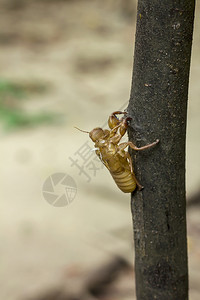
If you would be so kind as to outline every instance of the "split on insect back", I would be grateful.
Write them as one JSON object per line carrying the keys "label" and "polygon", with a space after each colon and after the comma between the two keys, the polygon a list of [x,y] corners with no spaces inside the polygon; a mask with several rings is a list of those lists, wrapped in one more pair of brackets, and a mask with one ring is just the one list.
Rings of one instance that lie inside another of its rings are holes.
{"label": "split on insect back", "polygon": [[[126,112],[119,111],[115,111],[109,116],[108,121],[109,130],[107,129],[103,129],[99,127],[95,128],[89,132],[75,127],[77,129],[85,133],[89,133],[89,136],[95,144],[94,145],[94,149],[96,153],[99,158],[109,171],[120,190],[125,193],[129,193],[134,191],[137,186],[140,191],[143,188],[136,179],[133,168],[132,160],[129,152],[125,150],[128,146],[134,150],[138,151],[147,149],[157,144],[159,141],[158,139],[152,143],[139,148],[131,142],[124,142],[120,143],[120,141],[125,134],[128,127],[128,122],[132,118],[128,117]],[[117,115],[122,115],[122,117],[118,119]]]}

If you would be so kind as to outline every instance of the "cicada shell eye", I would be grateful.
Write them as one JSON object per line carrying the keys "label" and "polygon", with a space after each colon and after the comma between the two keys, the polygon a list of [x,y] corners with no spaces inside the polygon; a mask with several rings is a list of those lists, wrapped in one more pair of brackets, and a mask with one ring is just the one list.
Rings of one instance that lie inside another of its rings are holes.
{"label": "cicada shell eye", "polygon": [[93,142],[95,142],[100,139],[104,137],[104,130],[101,128],[95,128],[91,131],[90,131],[89,135]]}
{"label": "cicada shell eye", "polygon": [[108,125],[110,129],[112,129],[118,125],[119,125],[120,121],[119,120],[115,115],[111,115],[108,120]]}

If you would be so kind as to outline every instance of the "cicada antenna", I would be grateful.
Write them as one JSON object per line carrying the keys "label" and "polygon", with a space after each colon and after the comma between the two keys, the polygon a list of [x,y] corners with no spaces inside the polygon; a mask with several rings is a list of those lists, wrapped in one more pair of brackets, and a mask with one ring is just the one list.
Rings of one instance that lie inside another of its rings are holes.
{"label": "cicada antenna", "polygon": [[90,133],[90,132],[83,130],[75,126],[73,127],[80,131],[86,133]]}

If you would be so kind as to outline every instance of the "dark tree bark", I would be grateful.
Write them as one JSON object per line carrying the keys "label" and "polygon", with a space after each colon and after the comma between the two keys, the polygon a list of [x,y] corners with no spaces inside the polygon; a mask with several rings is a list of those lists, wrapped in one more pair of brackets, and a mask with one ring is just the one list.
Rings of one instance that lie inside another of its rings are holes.
{"label": "dark tree bark", "polygon": [[139,147],[160,138],[160,143],[153,148],[135,153],[131,152],[134,164],[137,179],[145,188],[141,191],[137,191],[132,194],[131,208],[133,217],[135,248],[136,291],[138,300],[183,300],[188,299],[188,276],[187,253],[186,224],[185,179],[185,143],[188,88],[193,26],[195,0],[177,0],[159,1],[139,0],[138,4],[133,76],[131,96],[128,108],[128,112],[132,119],[129,131],[129,139]]}

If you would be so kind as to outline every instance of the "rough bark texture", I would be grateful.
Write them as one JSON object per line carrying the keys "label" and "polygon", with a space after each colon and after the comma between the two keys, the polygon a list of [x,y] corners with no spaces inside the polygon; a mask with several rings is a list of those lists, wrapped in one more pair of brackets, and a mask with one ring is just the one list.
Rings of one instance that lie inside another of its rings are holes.
{"label": "rough bark texture", "polygon": [[160,143],[153,148],[136,153],[131,152],[137,178],[144,187],[143,191],[137,191],[132,194],[131,206],[132,210],[134,230],[135,250],[136,289],[138,300],[150,300],[154,299],[165,300],[183,300],[188,299],[188,276],[187,253],[186,225],[185,176],[185,145],[188,87],[195,0],[178,0],[159,1],[139,0],[138,4],[133,77],[131,95],[128,111],[132,119],[129,132],[129,139],[139,147],[160,138]]}

